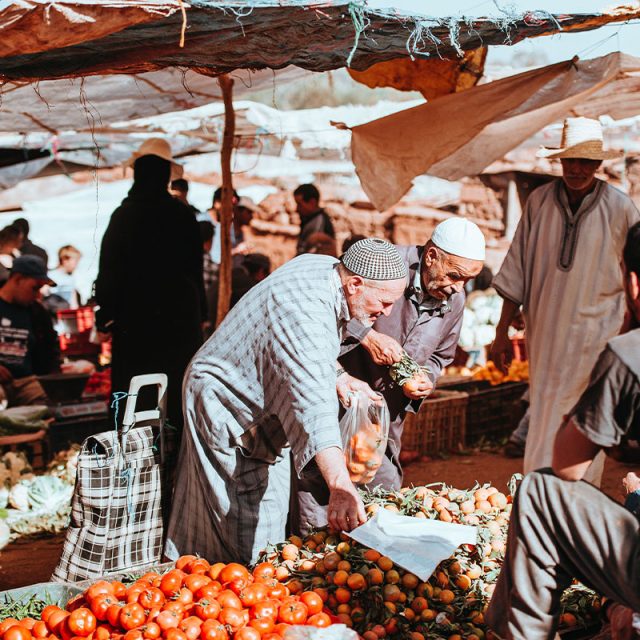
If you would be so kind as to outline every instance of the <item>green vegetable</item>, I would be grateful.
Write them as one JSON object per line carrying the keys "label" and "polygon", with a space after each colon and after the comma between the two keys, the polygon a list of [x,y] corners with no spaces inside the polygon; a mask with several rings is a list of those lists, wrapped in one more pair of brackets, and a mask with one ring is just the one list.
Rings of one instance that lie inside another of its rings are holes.
{"label": "green vegetable", "polygon": [[47,427],[47,423],[42,419],[49,414],[49,409],[44,405],[13,407],[0,412],[0,432],[4,435],[12,435],[17,433],[38,431]]}
{"label": "green vegetable", "polygon": [[411,379],[419,375],[431,374],[429,367],[422,367],[405,352],[404,352],[401,360],[391,366],[389,372],[390,376],[398,385],[402,386]]}
{"label": "green vegetable", "polygon": [[0,621],[10,617],[20,620],[29,617],[39,619],[43,609],[47,606],[53,604],[59,604],[50,599],[45,595],[44,599],[34,595],[26,601],[16,600],[8,596],[5,596],[4,602],[0,602]]}
{"label": "green vegetable", "polygon": [[72,487],[57,477],[43,475],[41,476],[36,476],[30,483],[28,487],[28,496],[29,506],[33,509],[45,509],[49,511],[53,511],[63,504],[69,504],[72,492]]}

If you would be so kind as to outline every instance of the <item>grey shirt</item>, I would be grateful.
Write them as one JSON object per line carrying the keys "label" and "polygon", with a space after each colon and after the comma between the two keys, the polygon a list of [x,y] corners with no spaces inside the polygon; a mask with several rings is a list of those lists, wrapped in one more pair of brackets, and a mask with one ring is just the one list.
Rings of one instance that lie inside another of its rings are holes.
{"label": "grey shirt", "polygon": [[600,356],[592,372],[589,384],[571,413],[579,431],[595,444],[606,449],[617,447],[628,447],[640,440],[640,390],[639,371],[635,370],[632,360],[635,352],[640,351],[640,330],[636,330],[611,340]]}

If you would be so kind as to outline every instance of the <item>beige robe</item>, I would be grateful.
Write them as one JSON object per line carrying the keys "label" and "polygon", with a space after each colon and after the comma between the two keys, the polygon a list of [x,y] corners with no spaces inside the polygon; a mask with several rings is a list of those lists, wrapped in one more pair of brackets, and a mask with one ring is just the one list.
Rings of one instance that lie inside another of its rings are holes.
{"label": "beige robe", "polygon": [[[622,253],[628,229],[640,219],[640,214],[629,197],[617,189],[601,181],[583,201],[577,213],[572,213],[562,181],[558,179],[534,191],[529,198],[510,249],[493,285],[504,297],[522,305],[525,318],[530,362],[530,385],[531,405],[530,428],[525,449],[524,473],[551,465],[554,440],[563,418],[573,407],[586,387],[591,371],[608,340],[620,331],[625,309],[621,263]],[[601,455],[588,471],[588,479],[599,485],[604,460]]]}

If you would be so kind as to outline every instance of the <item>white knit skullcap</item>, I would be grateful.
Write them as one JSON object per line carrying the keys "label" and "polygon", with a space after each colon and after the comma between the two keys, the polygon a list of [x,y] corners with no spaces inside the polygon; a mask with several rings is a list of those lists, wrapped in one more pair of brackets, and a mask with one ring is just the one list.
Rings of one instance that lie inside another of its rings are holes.
{"label": "white knit skullcap", "polygon": [[381,281],[406,278],[408,271],[404,262],[395,246],[385,240],[377,238],[367,238],[354,243],[341,257],[341,261],[345,268],[355,274],[368,279]]}
{"label": "white knit skullcap", "polygon": [[431,240],[437,247],[449,254],[468,259],[481,261],[485,261],[485,238],[479,227],[474,223],[464,218],[455,216],[449,218],[437,225],[432,235]]}

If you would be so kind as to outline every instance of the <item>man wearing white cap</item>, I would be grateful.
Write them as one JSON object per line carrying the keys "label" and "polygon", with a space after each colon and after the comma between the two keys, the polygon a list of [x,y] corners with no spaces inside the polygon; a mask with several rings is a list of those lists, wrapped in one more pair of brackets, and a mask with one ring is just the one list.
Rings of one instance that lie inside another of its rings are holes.
{"label": "man wearing white cap", "polygon": [[302,475],[314,460],[330,490],[330,523],[337,529],[351,530],[365,521],[364,506],[349,477],[341,447],[336,386],[343,394],[360,389],[376,397],[365,383],[343,376],[337,381],[337,359],[346,323],[355,317],[365,325],[388,313],[406,288],[407,269],[397,250],[385,240],[367,239],[354,244],[339,262],[330,256],[305,254],[285,264],[245,294],[191,361],[184,380],[185,424],[165,553],[171,558],[193,553],[221,561],[254,562],[268,543],[284,539],[289,505],[291,473]]}
{"label": "man wearing white cap", "polygon": [[[349,323],[347,339],[343,344],[340,362],[345,371],[338,379],[351,375],[366,382],[386,399],[391,419],[388,448],[381,467],[371,484],[396,489],[401,487],[402,473],[399,461],[403,423],[406,413],[418,411],[420,402],[430,394],[441,372],[453,359],[460,332],[465,299],[464,285],[481,271],[485,255],[485,243],[483,235],[477,225],[463,218],[453,216],[437,226],[430,240],[423,246],[396,246],[408,271],[408,286],[389,314],[378,318],[372,326],[353,320]],[[310,474],[298,484],[299,523],[302,530],[326,524],[326,511],[319,506],[326,503],[326,490],[317,474]],[[428,367],[431,373],[412,391],[395,383],[389,375],[389,366],[401,359],[404,351],[419,364]],[[338,388],[340,398],[345,404],[346,398]]]}
{"label": "man wearing white cap", "polygon": [[[602,130],[599,121],[584,118],[568,118],[564,124],[560,149],[540,149],[539,156],[561,159],[563,176],[535,190],[528,200],[510,249],[493,285],[504,299],[503,309],[491,355],[497,365],[505,368],[513,355],[507,333],[510,322],[521,305],[525,317],[530,363],[530,426],[525,448],[524,473],[551,465],[554,439],[565,414],[569,413],[587,386],[590,373],[607,342],[621,330],[625,305],[620,259],[628,230],[640,217],[635,205],[627,195],[595,177],[602,160],[619,156],[617,152],[604,150]],[[598,485],[602,472],[604,456],[598,456],[585,477]]]}

